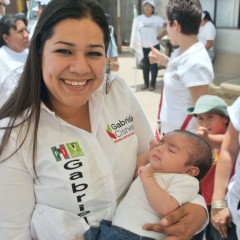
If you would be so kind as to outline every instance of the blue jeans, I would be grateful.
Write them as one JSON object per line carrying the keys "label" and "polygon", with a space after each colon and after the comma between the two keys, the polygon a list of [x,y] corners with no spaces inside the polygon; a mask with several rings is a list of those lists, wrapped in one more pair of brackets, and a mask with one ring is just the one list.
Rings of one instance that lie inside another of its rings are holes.
{"label": "blue jeans", "polygon": [[99,227],[91,227],[88,231],[84,233],[84,240],[154,240],[154,239],[146,237],[142,237],[136,234],[122,228],[118,227],[112,226],[111,222],[106,220],[102,220]]}
{"label": "blue jeans", "polygon": [[[158,75],[158,65],[156,64],[150,64],[150,62],[148,56],[151,50],[150,48],[143,48],[143,74],[144,82],[147,87],[149,87],[149,74],[151,71],[151,80],[150,85],[155,88],[157,75]],[[159,50],[160,50],[160,45],[158,44],[153,47],[155,48]]]}

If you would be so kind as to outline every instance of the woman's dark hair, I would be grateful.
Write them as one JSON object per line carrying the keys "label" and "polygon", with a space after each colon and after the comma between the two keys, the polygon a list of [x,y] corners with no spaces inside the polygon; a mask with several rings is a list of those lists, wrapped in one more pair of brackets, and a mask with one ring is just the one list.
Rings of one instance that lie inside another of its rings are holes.
{"label": "woman's dark hair", "polygon": [[207,11],[203,11],[203,20],[211,21],[214,25],[214,22],[211,17],[210,13]]}
{"label": "woman's dark hair", "polygon": [[26,18],[24,14],[10,14],[3,16],[0,20],[0,47],[4,46],[2,45],[7,45],[3,38],[3,37],[4,34],[8,35],[10,34],[10,30],[12,29],[16,30],[17,29],[16,24],[17,20],[18,22],[19,20],[24,22],[24,23],[26,27],[28,23]]}
{"label": "woman's dark hair", "polygon": [[170,26],[173,26],[172,25],[175,20],[180,24],[181,28],[181,33],[187,35],[198,34],[202,15],[202,8],[200,2],[197,0],[169,0],[169,2],[166,8],[166,12],[169,23],[170,21]]}
{"label": "woman's dark hair", "polygon": [[[104,36],[104,41],[106,52],[110,40],[110,36],[108,24],[103,10],[100,5],[92,1],[84,0],[52,0],[43,11],[36,26],[31,42],[27,59],[18,86],[10,97],[0,110],[0,119],[9,118],[8,126],[0,129],[6,129],[3,136],[0,147],[0,156],[2,153],[4,148],[8,142],[12,129],[12,128],[21,126],[20,131],[24,122],[27,127],[24,133],[24,139],[16,151],[12,153],[9,153],[9,157],[13,155],[21,146],[24,142],[31,126],[34,130],[32,138],[33,139],[32,154],[34,160],[36,153],[37,134],[40,115],[40,106],[41,102],[44,102],[46,106],[51,106],[47,89],[43,80],[41,65],[41,61],[45,42],[52,37],[54,28],[59,22],[68,19],[77,19],[90,18],[102,29]],[[17,124],[17,118],[23,114],[26,116],[22,122]]]}

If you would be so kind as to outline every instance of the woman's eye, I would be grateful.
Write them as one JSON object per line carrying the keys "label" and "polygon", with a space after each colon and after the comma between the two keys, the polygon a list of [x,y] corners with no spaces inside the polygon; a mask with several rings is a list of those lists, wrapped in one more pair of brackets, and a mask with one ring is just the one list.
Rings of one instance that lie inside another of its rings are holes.
{"label": "woman's eye", "polygon": [[88,56],[95,57],[103,56],[103,53],[99,52],[90,52],[89,51]]}
{"label": "woman's eye", "polygon": [[56,51],[56,52],[62,54],[66,55],[70,55],[71,53],[71,51],[66,49],[59,49],[57,50]]}

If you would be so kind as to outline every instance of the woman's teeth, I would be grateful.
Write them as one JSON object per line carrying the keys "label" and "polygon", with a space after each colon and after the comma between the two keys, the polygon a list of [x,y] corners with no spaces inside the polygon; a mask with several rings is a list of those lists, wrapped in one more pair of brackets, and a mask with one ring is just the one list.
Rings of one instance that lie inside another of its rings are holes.
{"label": "woman's teeth", "polygon": [[84,81],[71,81],[65,80],[63,81],[69,85],[76,86],[84,86],[85,85],[87,81],[82,82]]}

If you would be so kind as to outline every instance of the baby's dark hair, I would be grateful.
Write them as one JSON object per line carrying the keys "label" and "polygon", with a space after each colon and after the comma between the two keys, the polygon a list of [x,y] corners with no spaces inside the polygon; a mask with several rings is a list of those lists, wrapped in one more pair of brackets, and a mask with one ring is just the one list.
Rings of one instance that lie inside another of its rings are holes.
{"label": "baby's dark hair", "polygon": [[199,174],[195,177],[199,180],[201,180],[205,175],[208,171],[212,165],[213,158],[212,157],[212,152],[211,147],[208,142],[199,136],[191,132],[184,130],[176,130],[172,132],[175,132],[184,135],[188,138],[189,141],[185,141],[188,146],[188,150],[187,148],[189,158],[185,165],[189,166],[187,165],[192,165],[199,168]]}

